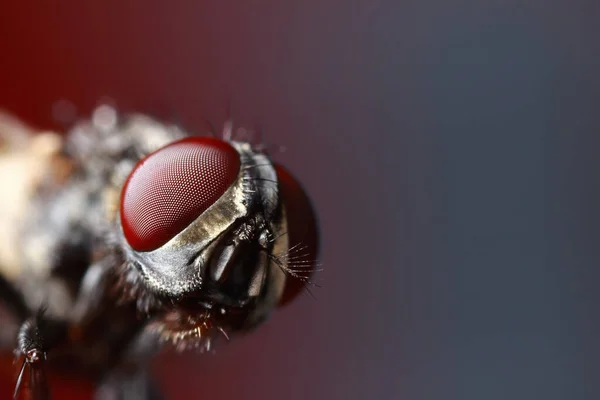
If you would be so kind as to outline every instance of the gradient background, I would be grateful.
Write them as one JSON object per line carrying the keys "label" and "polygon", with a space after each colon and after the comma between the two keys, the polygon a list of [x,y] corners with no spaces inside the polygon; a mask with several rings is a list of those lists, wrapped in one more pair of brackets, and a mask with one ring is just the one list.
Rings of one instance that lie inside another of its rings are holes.
{"label": "gradient background", "polygon": [[600,250],[600,190],[600,86],[599,3],[595,1],[423,1],[260,1],[220,2],[180,1],[178,5],[141,0],[94,2],[13,2],[0,6],[0,105],[39,126],[53,126],[51,107],[59,98],[72,101],[85,116],[104,95],[113,98],[123,110],[136,110],[183,122],[191,130],[204,131],[206,117],[220,126],[225,118],[227,100],[231,98],[237,122],[246,125],[262,124],[267,142],[285,145],[289,150],[278,157],[299,177],[311,193],[322,221],[325,272],[318,276],[324,288],[275,314],[271,322],[254,333],[222,347],[215,356],[167,356],[157,362],[157,375],[170,398],[227,399],[599,399],[600,324],[597,315]]}

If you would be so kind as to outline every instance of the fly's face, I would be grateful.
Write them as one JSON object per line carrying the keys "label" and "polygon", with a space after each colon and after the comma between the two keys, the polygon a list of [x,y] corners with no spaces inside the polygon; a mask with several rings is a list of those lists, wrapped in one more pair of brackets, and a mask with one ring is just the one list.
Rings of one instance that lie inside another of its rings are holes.
{"label": "fly's face", "polygon": [[[159,299],[159,315],[153,323],[162,336],[180,346],[209,346],[211,333],[217,331],[222,333],[248,329],[265,319],[276,306],[295,296],[306,281],[316,254],[317,234],[314,213],[302,189],[289,173],[247,143],[223,140],[210,137],[188,137],[165,146],[147,156],[137,163],[122,188],[118,221],[120,243],[129,271],[136,271],[140,278],[136,282]],[[152,301],[141,304],[146,312],[152,312]]]}

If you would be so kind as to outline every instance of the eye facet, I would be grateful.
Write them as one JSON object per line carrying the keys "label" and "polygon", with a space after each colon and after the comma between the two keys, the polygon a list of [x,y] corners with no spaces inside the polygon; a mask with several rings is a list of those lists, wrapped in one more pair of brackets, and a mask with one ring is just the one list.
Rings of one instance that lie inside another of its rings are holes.
{"label": "eye facet", "polygon": [[[279,183],[279,192],[286,210],[287,222],[287,229],[289,240],[291,265],[288,267],[303,277],[309,279],[314,272],[315,266],[319,251],[319,238],[316,214],[310,200],[300,184],[286,169],[279,165],[274,165]],[[297,296],[305,288],[306,282],[296,277],[288,276],[279,306],[287,304]]]}
{"label": "eye facet", "polygon": [[203,212],[217,201],[236,179],[240,168],[240,158],[238,153],[228,142],[208,137],[191,137],[170,144],[145,157],[134,168],[122,189],[120,215],[125,238],[133,249],[139,251],[152,251],[165,244],[185,228]]}

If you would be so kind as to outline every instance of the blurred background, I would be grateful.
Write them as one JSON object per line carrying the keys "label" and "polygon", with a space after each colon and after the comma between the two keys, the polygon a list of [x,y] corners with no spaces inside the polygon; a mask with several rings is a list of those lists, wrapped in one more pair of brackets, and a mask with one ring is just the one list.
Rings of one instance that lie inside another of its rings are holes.
{"label": "blurred background", "polygon": [[221,126],[230,99],[237,124],[264,127],[266,142],[286,146],[287,151],[276,156],[303,182],[321,216],[324,272],[317,279],[324,287],[276,313],[267,325],[220,348],[215,355],[167,355],[156,362],[156,376],[169,399],[488,399],[597,399],[599,395],[600,324],[597,314],[600,255],[600,157],[600,51],[599,32],[600,3],[591,0],[411,1],[257,1],[233,2],[129,0],[74,2],[3,2],[0,6],[0,105],[38,127],[60,128],[51,113],[58,100],[73,102],[80,116],[88,116],[95,105],[108,96],[123,111],[140,111],[182,124],[194,132],[206,131],[205,119]]}

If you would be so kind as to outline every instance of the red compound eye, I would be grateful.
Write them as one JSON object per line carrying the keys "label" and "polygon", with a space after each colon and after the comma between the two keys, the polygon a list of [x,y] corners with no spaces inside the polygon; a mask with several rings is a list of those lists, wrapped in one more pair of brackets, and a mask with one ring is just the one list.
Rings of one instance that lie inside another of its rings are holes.
{"label": "red compound eye", "polygon": [[132,248],[138,251],[149,251],[154,250],[166,243],[185,228],[203,212],[218,200],[236,179],[240,166],[240,156],[231,145],[221,140],[207,137],[191,137],[173,143],[162,148],[144,158],[136,165],[123,187],[121,201],[121,221],[125,237]]}
{"label": "red compound eye", "polygon": [[[274,165],[279,183],[279,191],[286,209],[290,250],[290,258],[293,259],[292,264],[296,264],[299,275],[309,278],[314,271],[307,269],[315,264],[319,250],[319,235],[316,214],[308,197],[300,184],[285,168],[279,165]],[[282,296],[279,303],[280,306],[287,304],[297,296],[306,285],[302,280],[289,276]]]}

